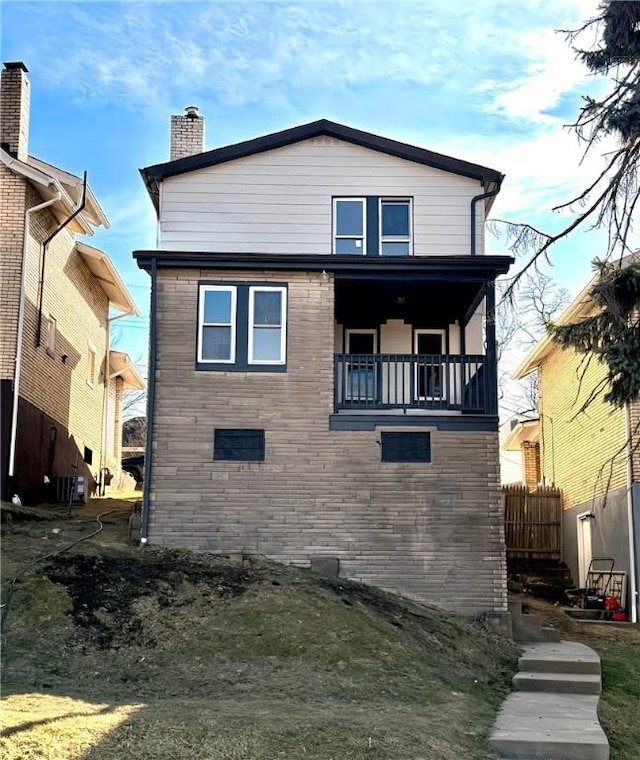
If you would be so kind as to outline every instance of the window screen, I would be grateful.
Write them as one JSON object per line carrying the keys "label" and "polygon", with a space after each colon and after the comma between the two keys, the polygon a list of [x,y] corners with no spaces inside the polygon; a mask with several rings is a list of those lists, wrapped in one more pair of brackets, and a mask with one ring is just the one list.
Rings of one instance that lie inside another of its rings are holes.
{"label": "window screen", "polygon": [[265,455],[265,441],[264,430],[218,429],[214,433],[214,460],[257,461],[264,461]]}
{"label": "window screen", "polygon": [[431,461],[430,442],[430,433],[424,432],[381,432],[381,462],[411,462],[422,463]]}

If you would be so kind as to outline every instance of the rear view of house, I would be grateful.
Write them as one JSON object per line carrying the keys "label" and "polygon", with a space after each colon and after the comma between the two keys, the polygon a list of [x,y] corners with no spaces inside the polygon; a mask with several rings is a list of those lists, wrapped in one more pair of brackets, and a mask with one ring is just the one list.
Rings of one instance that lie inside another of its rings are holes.
{"label": "rear view of house", "polygon": [[141,171],[159,220],[159,248],[133,254],[152,281],[149,425],[143,539],[215,553],[245,552],[305,566],[319,562],[337,574],[468,614],[506,612],[504,543],[499,498],[495,331],[493,319],[495,277],[508,269],[511,259],[484,254],[484,219],[502,182],[500,172],[323,120],[203,153],[203,120],[193,108],[184,115],[172,117],[172,160]]}
{"label": "rear view of house", "polygon": [[135,315],[138,309],[106,253],[80,241],[78,235],[91,235],[96,227],[107,227],[109,223],[86,181],[28,154],[30,87],[26,67],[21,63],[5,63],[2,74],[0,177],[0,246],[2,253],[2,289],[0,347],[0,384],[2,400],[1,471],[4,499],[16,494],[24,501],[65,500],[71,495],[81,499],[98,486],[117,486],[120,478],[121,399],[123,391],[145,386],[126,356],[109,350],[110,314]]}

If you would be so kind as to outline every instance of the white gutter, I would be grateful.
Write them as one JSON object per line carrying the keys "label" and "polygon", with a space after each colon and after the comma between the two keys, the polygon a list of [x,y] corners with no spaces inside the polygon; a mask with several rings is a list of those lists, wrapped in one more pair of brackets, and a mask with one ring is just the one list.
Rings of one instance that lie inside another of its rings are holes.
{"label": "white gutter", "polygon": [[627,439],[627,512],[629,547],[629,561],[630,565],[629,580],[630,599],[631,601],[630,619],[633,624],[638,623],[638,606],[637,589],[635,547],[634,515],[633,510],[633,476],[632,459],[633,449],[631,439],[631,424],[629,403],[625,403],[625,427]]}
{"label": "white gutter", "polygon": [[17,434],[17,421],[22,358],[22,349],[24,325],[24,315],[26,295],[26,276],[30,221],[31,214],[55,203],[61,199],[61,192],[57,191],[56,195],[49,200],[25,210],[24,234],[22,260],[21,284],[18,316],[15,365],[13,389],[12,411],[9,456],[8,477],[12,478],[15,474],[15,454]]}

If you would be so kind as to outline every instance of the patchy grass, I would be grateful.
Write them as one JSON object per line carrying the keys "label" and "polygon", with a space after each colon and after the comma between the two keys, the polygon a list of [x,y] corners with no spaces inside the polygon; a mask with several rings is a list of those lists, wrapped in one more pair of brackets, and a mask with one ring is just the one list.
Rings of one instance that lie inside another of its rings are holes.
{"label": "patchy grass", "polygon": [[[515,669],[516,649],[508,642],[487,632],[480,625],[358,585],[320,579],[305,571],[255,559],[237,563],[187,552],[126,546],[123,539],[128,509],[126,501],[106,519],[103,533],[36,568],[16,584],[4,646],[4,757],[8,760],[101,760],[131,756],[143,760],[218,760],[416,758],[481,760],[495,757],[485,741]],[[84,513],[64,522],[10,524],[2,546],[10,572],[94,529]],[[98,503],[93,513],[109,507]]]}

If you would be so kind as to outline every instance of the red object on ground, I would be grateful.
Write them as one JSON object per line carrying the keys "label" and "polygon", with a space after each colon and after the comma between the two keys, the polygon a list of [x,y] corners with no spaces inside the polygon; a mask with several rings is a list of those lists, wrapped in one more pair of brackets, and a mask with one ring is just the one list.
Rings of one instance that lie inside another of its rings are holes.
{"label": "red object on ground", "polygon": [[605,601],[604,609],[606,610],[615,611],[619,609],[619,604],[617,598],[613,596],[608,596]]}
{"label": "red object on ground", "polygon": [[616,611],[612,616],[612,620],[620,622],[626,622],[628,619],[627,613],[622,611]]}

